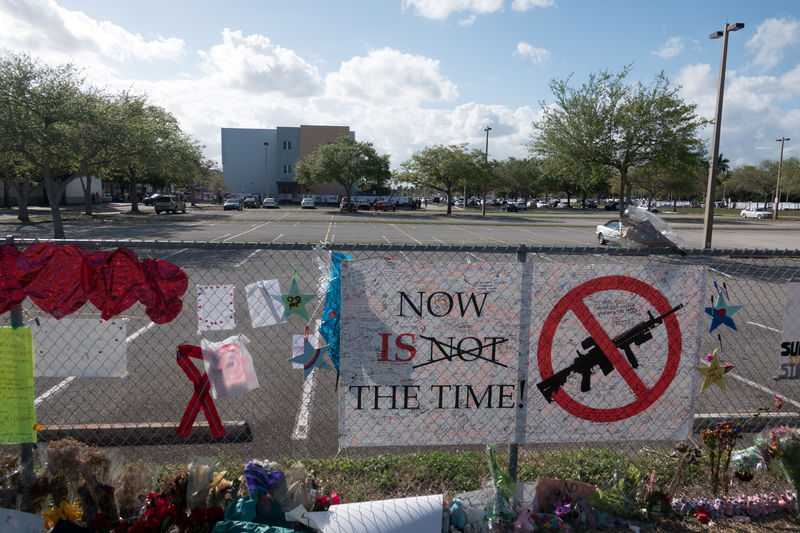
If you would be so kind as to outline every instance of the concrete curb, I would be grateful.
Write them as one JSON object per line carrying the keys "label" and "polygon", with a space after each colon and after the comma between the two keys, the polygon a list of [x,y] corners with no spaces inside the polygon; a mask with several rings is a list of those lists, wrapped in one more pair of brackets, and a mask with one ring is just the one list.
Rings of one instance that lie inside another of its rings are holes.
{"label": "concrete curb", "polygon": [[176,444],[229,443],[252,442],[252,433],[246,421],[222,421],[226,434],[218,439],[214,439],[207,422],[194,422],[189,437],[185,439],[177,434],[178,423],[141,423],[50,425],[45,425],[38,432],[38,442],[49,442],[69,437],[92,446],[172,445]]}

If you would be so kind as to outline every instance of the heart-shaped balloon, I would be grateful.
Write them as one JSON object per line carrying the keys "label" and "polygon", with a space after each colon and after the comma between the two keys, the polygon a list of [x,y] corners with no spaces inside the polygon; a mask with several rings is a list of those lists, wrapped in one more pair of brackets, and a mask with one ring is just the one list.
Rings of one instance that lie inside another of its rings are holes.
{"label": "heart-shaped balloon", "polygon": [[20,254],[19,250],[15,246],[5,244],[0,246],[0,314],[4,313],[20,304],[24,299],[26,295],[16,275],[15,269],[17,260]]}
{"label": "heart-shaped balloon", "polygon": [[18,279],[25,292],[39,308],[58,319],[70,314],[82,307],[88,299],[81,282],[81,269],[86,252],[80,247],[73,245],[57,245],[49,243],[38,243],[24,250],[17,259],[15,270]]}
{"label": "heart-shaped balloon", "polygon": [[82,282],[89,299],[101,312],[102,319],[107,320],[126,310],[138,300],[142,298],[148,298],[145,292],[149,292],[139,260],[135,252],[127,248],[119,248],[111,252],[95,252],[88,254],[84,262],[82,272]]}
{"label": "heart-shaped balloon", "polygon": [[140,300],[146,307],[145,311],[152,321],[158,324],[166,323],[174,319],[182,309],[182,302],[181,298],[188,288],[188,278],[185,272],[179,267],[166,261],[155,259],[145,259],[140,262],[148,290],[139,295]]}

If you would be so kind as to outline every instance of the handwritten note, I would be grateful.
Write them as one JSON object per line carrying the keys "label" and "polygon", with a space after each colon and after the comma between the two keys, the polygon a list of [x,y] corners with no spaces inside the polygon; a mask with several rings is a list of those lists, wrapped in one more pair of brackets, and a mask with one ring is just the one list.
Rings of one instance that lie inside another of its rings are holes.
{"label": "handwritten note", "polygon": [[17,328],[1,327],[0,332],[0,443],[27,443],[36,442],[34,400],[32,333],[30,328]]}
{"label": "handwritten note", "polygon": [[44,526],[44,518],[33,514],[9,509],[2,508],[0,511],[0,533],[41,533]]}

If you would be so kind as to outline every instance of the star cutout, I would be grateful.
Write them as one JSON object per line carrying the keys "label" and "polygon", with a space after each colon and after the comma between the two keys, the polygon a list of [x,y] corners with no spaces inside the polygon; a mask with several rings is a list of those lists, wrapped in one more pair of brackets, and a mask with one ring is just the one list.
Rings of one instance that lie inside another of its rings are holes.
{"label": "star cutout", "polygon": [[301,294],[297,284],[297,275],[296,271],[288,294],[281,294],[281,299],[283,303],[285,312],[285,319],[295,313],[302,317],[308,322],[309,318],[305,308],[305,305],[316,297],[316,294]]}
{"label": "star cutout", "polygon": [[712,385],[717,384],[721,389],[725,390],[724,375],[733,368],[733,365],[727,364],[721,365],[717,356],[717,352],[715,349],[709,366],[704,366],[696,367],[697,371],[704,375],[704,381],[701,392],[705,390]]}
{"label": "star cutout", "polygon": [[328,351],[328,345],[321,348],[315,348],[306,340],[304,340],[304,350],[303,354],[292,358],[288,361],[303,364],[304,370],[304,381],[314,368],[331,369],[324,360],[322,356]]}
{"label": "star cutout", "polygon": [[737,329],[732,317],[737,311],[743,307],[742,305],[728,305],[725,300],[724,295],[720,293],[716,303],[713,307],[706,307],[704,312],[712,317],[709,333],[711,332],[722,324],[727,326],[736,331]]}

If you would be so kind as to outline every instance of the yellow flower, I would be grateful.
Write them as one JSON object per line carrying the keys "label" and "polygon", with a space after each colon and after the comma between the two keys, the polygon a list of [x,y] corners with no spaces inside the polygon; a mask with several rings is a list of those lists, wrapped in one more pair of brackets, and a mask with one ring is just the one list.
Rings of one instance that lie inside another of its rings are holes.
{"label": "yellow flower", "polygon": [[80,505],[76,502],[71,504],[64,500],[57,507],[52,507],[43,513],[43,517],[45,518],[45,525],[47,528],[54,527],[57,522],[62,519],[72,521],[80,520],[83,515],[83,511]]}

